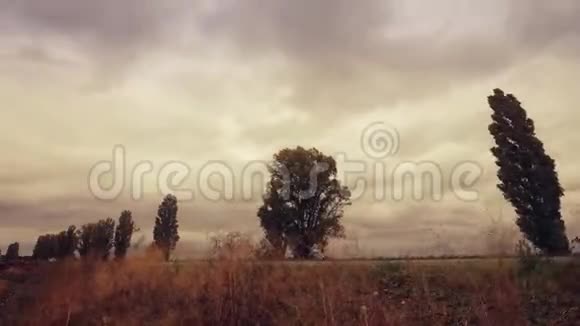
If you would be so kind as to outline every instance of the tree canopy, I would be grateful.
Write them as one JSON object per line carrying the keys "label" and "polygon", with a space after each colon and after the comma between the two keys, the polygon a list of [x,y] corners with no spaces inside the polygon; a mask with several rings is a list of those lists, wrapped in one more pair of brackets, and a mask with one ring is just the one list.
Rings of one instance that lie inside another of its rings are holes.
{"label": "tree canopy", "polygon": [[18,242],[16,242],[9,245],[6,251],[6,255],[5,256],[6,260],[15,260],[19,258],[19,249],[20,247]]}
{"label": "tree canopy", "polygon": [[289,248],[296,258],[312,258],[317,249],[323,253],[331,237],[344,237],[344,230],[341,221],[344,207],[350,204],[350,193],[348,189],[342,186],[336,178],[337,169],[335,160],[330,156],[326,156],[315,148],[307,149],[299,147],[293,149],[284,149],[274,155],[273,160],[269,167],[270,177],[267,193],[264,197],[263,203],[258,212],[260,223],[265,233],[265,238],[279,255],[284,255]]}
{"label": "tree canopy", "polygon": [[496,158],[496,163],[499,168],[497,175],[499,179],[498,187],[502,192],[505,198],[513,205],[518,216],[517,224],[524,235],[535,246],[547,254],[561,254],[568,253],[570,248],[560,210],[561,205],[560,199],[563,195],[563,190],[559,182],[554,160],[545,153],[543,143],[536,137],[534,121],[528,117],[520,102],[511,94],[505,94],[501,89],[496,89],[493,96],[489,96],[488,101],[492,111],[492,122],[488,128],[494,139],[496,145],[490,150]]}
{"label": "tree canopy", "polygon": [[115,221],[108,217],[107,219],[98,221],[97,223],[91,223],[83,225],[79,231],[79,243],[78,248],[79,254],[83,257],[93,257],[105,260],[109,259],[110,252],[113,246],[115,227]]}
{"label": "tree canopy", "polygon": [[178,230],[179,226],[177,218],[178,206],[176,197],[170,194],[165,197],[159,206],[156,219],[155,217],[155,225],[153,233],[154,237],[154,243],[157,249],[159,249],[163,254],[165,261],[169,260],[172,251],[175,249],[176,245],[180,238],[178,234]]}
{"label": "tree canopy", "polygon": [[115,254],[115,258],[120,259],[124,258],[126,256],[128,248],[130,247],[131,243],[132,236],[134,231],[138,231],[133,220],[131,211],[126,210],[121,213],[115,232],[114,243],[115,248],[114,252]]}

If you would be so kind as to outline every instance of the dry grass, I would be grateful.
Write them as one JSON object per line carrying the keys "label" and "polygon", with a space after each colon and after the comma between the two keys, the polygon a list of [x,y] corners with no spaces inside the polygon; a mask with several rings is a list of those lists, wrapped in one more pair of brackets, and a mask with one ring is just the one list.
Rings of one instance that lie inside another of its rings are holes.
{"label": "dry grass", "polygon": [[9,292],[10,288],[10,282],[5,280],[0,280],[0,298],[4,298]]}
{"label": "dry grass", "polygon": [[8,306],[3,320],[6,325],[525,325],[530,324],[579,325],[580,268],[569,263],[555,264],[525,276],[519,275],[512,264],[495,261],[477,262],[444,262],[437,264],[414,263],[386,264],[329,262],[313,263],[291,263],[227,260],[166,264],[143,260],[132,260],[122,263],[83,264],[78,262],[40,265],[33,274],[40,277],[24,306]]}

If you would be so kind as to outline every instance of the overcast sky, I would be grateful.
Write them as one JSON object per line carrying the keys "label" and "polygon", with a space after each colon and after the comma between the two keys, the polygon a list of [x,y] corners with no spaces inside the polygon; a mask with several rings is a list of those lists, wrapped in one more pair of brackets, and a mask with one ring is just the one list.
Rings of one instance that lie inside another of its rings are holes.
{"label": "overcast sky", "polygon": [[[171,0],[165,1],[143,0],[0,0],[0,163],[0,247],[5,248],[9,242],[20,241],[26,254],[38,235],[110,216],[116,218],[122,209],[131,209],[148,242],[160,196],[154,174],[145,177],[145,196],[134,201],[126,188],[117,200],[104,201],[91,194],[88,184],[89,172],[98,161],[111,160],[114,145],[123,145],[129,170],[146,159],[157,172],[167,162],[179,161],[191,167],[190,177],[181,187],[194,189],[195,199],[180,203],[181,243],[179,249],[183,254],[198,250],[208,233],[237,230],[258,235],[259,195],[245,201],[236,193],[233,200],[210,201],[201,194],[196,182],[201,168],[208,162],[223,162],[238,179],[249,161],[270,161],[272,154],[283,147],[316,147],[323,152],[365,162],[369,169],[378,163],[392,168],[401,162],[431,162],[440,167],[445,188],[442,199],[374,200],[368,193],[347,209],[344,220],[348,241],[333,244],[336,251],[355,242],[364,253],[392,255],[481,251],[489,248],[488,230],[500,219],[508,230],[513,224],[513,211],[495,187],[495,166],[489,150],[493,143],[487,129],[491,117],[486,98],[496,86],[516,95],[536,122],[538,136],[544,141],[547,152],[556,160],[561,182],[566,191],[562,210],[570,235],[580,234],[580,180],[578,173],[580,134],[576,129],[580,121],[579,105],[580,5],[579,1],[501,0],[476,1],[350,0]],[[399,134],[398,151],[380,161],[368,155],[361,144],[361,132],[375,122],[383,122]],[[447,187],[455,166],[474,161],[484,172],[470,189],[479,193],[477,200],[462,201]],[[366,172],[367,185],[376,185],[378,177]],[[352,188],[353,180],[344,180]]]}

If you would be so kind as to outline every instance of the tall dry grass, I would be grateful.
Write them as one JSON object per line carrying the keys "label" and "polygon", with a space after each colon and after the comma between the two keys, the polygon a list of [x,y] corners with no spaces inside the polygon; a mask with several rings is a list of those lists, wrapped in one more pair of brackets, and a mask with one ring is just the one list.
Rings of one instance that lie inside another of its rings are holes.
{"label": "tall dry grass", "polygon": [[[539,309],[528,293],[531,288],[535,299],[542,296],[540,289],[528,284],[523,287],[513,263],[499,263],[495,261],[468,262],[452,261],[411,263],[341,262],[264,262],[242,259],[195,261],[176,263],[161,263],[156,259],[134,259],[123,262],[96,263],[68,262],[38,266],[39,283],[34,285],[34,293],[26,306],[14,310],[5,320],[8,325],[526,325],[533,321],[533,309]],[[559,325],[574,325],[570,320],[578,321],[574,314],[574,302],[556,302],[549,316],[540,316],[539,322],[561,320]],[[564,278],[530,280],[545,285],[547,293],[569,299],[562,291],[562,286],[568,287],[572,294],[580,288],[572,276]],[[541,304],[548,306],[552,303],[548,300]],[[563,279],[569,283],[559,284]]]}

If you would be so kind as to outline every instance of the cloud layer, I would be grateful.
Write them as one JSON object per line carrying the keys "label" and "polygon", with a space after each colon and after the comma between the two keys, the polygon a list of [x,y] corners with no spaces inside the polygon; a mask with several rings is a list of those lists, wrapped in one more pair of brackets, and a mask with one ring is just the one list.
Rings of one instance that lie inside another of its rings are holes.
{"label": "cloud layer", "polygon": [[[249,160],[270,160],[272,153],[286,146],[315,146],[330,154],[347,153],[349,159],[361,159],[371,166],[376,163],[359,148],[362,129],[376,121],[386,121],[398,130],[401,141],[399,153],[385,161],[389,167],[403,161],[436,163],[447,176],[458,163],[475,160],[485,172],[476,187],[481,200],[461,203],[448,193],[442,202],[374,202],[366,196],[347,211],[345,223],[350,236],[359,238],[369,254],[428,253],[444,250],[485,250],[485,238],[469,241],[493,224],[485,210],[504,206],[495,186],[495,166],[488,150],[492,143],[486,129],[490,117],[485,98],[495,86],[516,94],[536,121],[539,135],[558,164],[562,184],[567,190],[563,210],[571,234],[580,232],[577,211],[580,206],[580,183],[575,170],[580,135],[575,131],[580,117],[575,109],[580,100],[576,88],[579,72],[580,5],[574,0],[553,2],[520,0],[475,2],[449,0],[434,2],[399,0],[354,2],[345,0],[260,1],[256,0],[83,1],[57,0],[48,2],[7,0],[0,3],[0,144],[4,151],[0,176],[0,218],[3,225],[2,246],[13,240],[32,242],[37,234],[118,214],[123,208],[133,209],[143,230],[151,226],[159,195],[150,176],[146,197],[138,202],[127,200],[127,194],[112,203],[95,200],[87,189],[88,170],[98,161],[110,159],[113,146],[120,143],[126,148],[129,167],[147,159],[157,168],[170,161],[185,161],[196,172],[208,161],[223,161],[238,174]],[[204,239],[207,232],[241,229],[259,234],[255,213],[259,201],[208,202],[202,199],[182,204],[182,228],[191,240],[183,250]],[[504,216],[505,224],[510,226],[514,215],[507,206]],[[377,182],[372,175],[365,175],[371,185]],[[196,185],[194,174],[188,184]]]}

